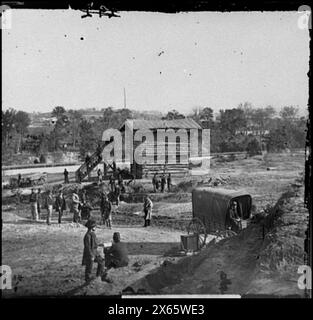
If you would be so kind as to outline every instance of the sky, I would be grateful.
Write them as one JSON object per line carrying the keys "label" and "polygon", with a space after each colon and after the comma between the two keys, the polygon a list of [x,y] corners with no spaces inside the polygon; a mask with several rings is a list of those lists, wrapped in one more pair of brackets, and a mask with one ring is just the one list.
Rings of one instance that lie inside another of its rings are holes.
{"label": "sky", "polygon": [[99,18],[96,14],[91,18],[80,18],[84,13],[74,10],[12,10],[11,29],[3,30],[2,45],[2,109],[12,108],[29,112],[49,112],[56,106],[63,106],[67,109],[119,107],[124,107],[124,87],[126,94],[126,107],[138,110],[154,110],[164,112],[174,109],[184,113],[191,112],[194,107],[210,107],[216,112],[221,109],[233,108],[247,101],[258,107],[272,106],[278,110],[285,105],[298,106],[301,113],[306,111],[308,98],[309,44],[309,31],[298,28],[299,12],[237,12],[229,13],[207,12],[195,12],[171,14],[144,12],[120,12],[121,18]]}

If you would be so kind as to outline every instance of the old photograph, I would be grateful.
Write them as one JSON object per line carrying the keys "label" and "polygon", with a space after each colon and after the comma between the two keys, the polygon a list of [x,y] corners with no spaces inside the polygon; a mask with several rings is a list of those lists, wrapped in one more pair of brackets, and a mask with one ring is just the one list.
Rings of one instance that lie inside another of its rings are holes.
{"label": "old photograph", "polygon": [[310,7],[304,6],[288,11],[231,11],[189,10],[170,13],[159,10],[125,10],[119,1],[81,1],[77,8],[65,1],[64,9],[27,8],[27,2],[8,1],[1,4],[2,40],[2,235],[1,292],[4,299],[23,297],[63,297],[154,296],[244,297],[311,298],[310,240],[310,212],[312,204],[309,182],[312,178],[309,111]]}

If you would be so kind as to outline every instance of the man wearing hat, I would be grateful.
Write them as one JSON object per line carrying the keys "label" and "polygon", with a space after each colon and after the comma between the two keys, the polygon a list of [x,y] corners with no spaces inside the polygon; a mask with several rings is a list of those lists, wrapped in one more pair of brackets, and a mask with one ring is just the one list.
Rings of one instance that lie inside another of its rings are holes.
{"label": "man wearing hat", "polygon": [[79,205],[80,207],[81,203],[78,195],[78,191],[76,190],[75,190],[72,195],[72,202],[73,216],[73,222],[77,222],[76,223],[80,222],[81,219]]}
{"label": "man wearing hat", "polygon": [[96,221],[93,219],[89,219],[85,225],[88,229],[88,230],[84,237],[84,249],[83,254],[82,265],[85,266],[85,280],[86,282],[90,282],[92,278],[91,277],[91,276],[93,265],[95,258],[98,263],[97,272],[97,276],[101,276],[102,275],[103,265],[102,259],[97,259],[98,257],[97,246],[98,248],[97,240],[95,232],[96,225]]}
{"label": "man wearing hat", "polygon": [[113,268],[117,268],[127,266],[129,261],[127,248],[125,243],[120,241],[120,233],[116,231],[113,235],[113,243],[111,247],[109,248],[104,248],[105,260],[105,267],[108,269]]}
{"label": "man wearing hat", "polygon": [[153,203],[152,202],[148,196],[147,194],[144,199],[143,210],[145,217],[144,215],[145,222],[144,227],[150,226],[150,223],[152,212]]}
{"label": "man wearing hat", "polygon": [[62,189],[58,191],[60,192],[56,198],[55,205],[56,210],[58,213],[58,223],[61,224],[62,217],[63,215],[63,211],[67,210],[66,209],[66,204],[65,197],[64,197]]}
{"label": "man wearing hat", "polygon": [[31,209],[32,219],[36,221],[38,220],[38,194],[36,193],[34,188],[32,188],[31,191],[30,199],[29,201],[31,205]]}
{"label": "man wearing hat", "polygon": [[49,226],[51,224],[51,220],[53,208],[54,201],[53,197],[52,192],[51,190],[48,190],[47,195],[45,199],[45,206],[47,210],[47,217],[46,221]]}
{"label": "man wearing hat", "polygon": [[101,195],[100,207],[101,215],[101,222],[111,229],[112,225],[112,205],[107,196],[105,192],[103,191]]}

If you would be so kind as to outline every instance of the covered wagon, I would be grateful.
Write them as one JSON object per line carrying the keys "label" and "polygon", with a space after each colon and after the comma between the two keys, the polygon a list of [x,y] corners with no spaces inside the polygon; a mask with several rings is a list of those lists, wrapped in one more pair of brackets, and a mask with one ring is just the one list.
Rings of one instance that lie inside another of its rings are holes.
{"label": "covered wagon", "polygon": [[[188,233],[198,234],[199,236],[200,247],[204,245],[206,240],[207,234],[211,234],[228,236],[233,235],[239,232],[247,226],[251,214],[252,202],[252,198],[250,194],[243,190],[232,190],[219,188],[199,187],[192,190],[192,212],[193,218],[188,227]],[[239,228],[235,229],[230,212],[231,206],[235,201],[238,208],[238,213]]]}

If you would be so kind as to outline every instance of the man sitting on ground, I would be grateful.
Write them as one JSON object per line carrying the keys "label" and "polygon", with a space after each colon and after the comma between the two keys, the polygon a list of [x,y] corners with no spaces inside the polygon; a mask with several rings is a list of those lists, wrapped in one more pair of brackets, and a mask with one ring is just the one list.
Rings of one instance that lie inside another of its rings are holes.
{"label": "man sitting on ground", "polygon": [[113,235],[113,243],[111,247],[104,247],[103,251],[104,253],[104,259],[99,255],[96,256],[94,261],[98,263],[97,276],[101,276],[101,281],[110,281],[107,278],[107,273],[106,271],[112,268],[118,268],[127,266],[129,262],[128,253],[126,246],[126,244],[120,241],[120,233],[116,231]]}
{"label": "man sitting on ground", "polygon": [[129,261],[127,248],[125,243],[120,241],[120,233],[116,231],[113,235],[113,243],[111,247],[109,248],[104,248],[105,261],[105,265],[106,269],[123,267],[127,266]]}

